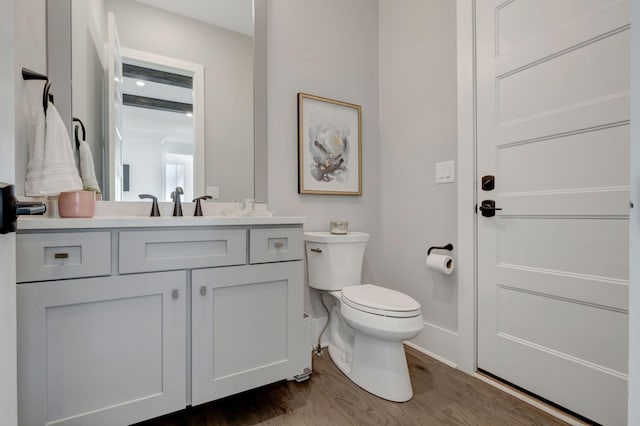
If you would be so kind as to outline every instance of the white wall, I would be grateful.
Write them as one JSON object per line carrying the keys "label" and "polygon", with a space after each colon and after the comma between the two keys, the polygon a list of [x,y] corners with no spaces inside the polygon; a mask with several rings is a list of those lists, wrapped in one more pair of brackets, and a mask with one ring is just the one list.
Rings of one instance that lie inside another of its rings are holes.
{"label": "white wall", "polygon": [[[0,235],[0,295],[0,424],[10,426],[17,425],[16,338],[16,301],[15,278],[15,234]],[[14,26],[15,4],[14,0],[4,2],[0,17],[0,75],[4,76],[0,81],[0,97],[3,101],[0,105],[0,153],[0,182],[13,183],[15,179],[14,106],[16,62],[14,56]]]}
{"label": "white wall", "polygon": [[634,1],[631,5],[632,38],[631,57],[632,62],[631,79],[631,146],[630,159],[631,199],[634,204],[634,208],[630,210],[630,261],[629,336],[630,340],[629,369],[629,380],[628,425],[633,426],[640,426],[640,263],[637,259],[640,259],[640,164],[638,160],[640,156],[640,2]]}
{"label": "white wall", "polygon": [[380,242],[383,262],[378,274],[380,284],[405,292],[416,299],[421,305],[426,324],[422,333],[413,341],[420,347],[457,363],[458,297],[457,274],[447,276],[429,271],[424,264],[428,247],[452,243],[457,251],[457,183],[435,185],[435,163],[456,159],[457,120],[456,99],[456,15],[455,2],[450,0],[406,0],[400,3],[393,0],[379,0],[380,126],[381,149],[380,154]]}
{"label": "white wall", "polygon": [[[27,160],[27,142],[29,138],[31,118],[36,108],[42,108],[42,92],[44,83],[39,81],[23,81],[20,72],[21,68],[25,67],[40,73],[46,73],[46,3],[42,0],[21,0],[15,2],[16,11],[15,20],[15,76],[16,82],[15,105],[15,118],[16,160],[15,164],[16,172],[16,188],[17,194],[24,194],[24,188]],[[55,96],[55,86],[51,90]]]}
{"label": "white wall", "polygon": [[[378,78],[377,25],[378,19],[377,2],[369,0],[279,0],[268,3],[267,16],[268,40],[268,183],[269,207],[280,214],[308,216],[307,230],[328,230],[330,220],[336,218],[349,221],[349,229],[372,233],[365,257],[365,280],[374,276],[376,246],[379,242],[380,170],[378,123]],[[363,196],[301,195],[297,193],[297,92],[302,92],[362,105]],[[323,315],[317,306],[313,314]],[[307,312],[311,309],[307,300]]]}
{"label": "white wall", "polygon": [[[172,154],[193,155],[193,149],[191,145],[187,144],[170,142],[160,143],[160,141],[134,140],[123,148],[123,164],[130,164],[130,173],[129,180],[130,184],[129,191],[123,193],[123,201],[141,201],[137,195],[147,193],[156,196],[158,200],[172,202],[170,198],[165,198],[165,154]],[[184,202],[190,202],[194,197],[192,183],[184,185],[184,194],[181,199]],[[193,183],[193,167],[187,173]],[[127,135],[127,127],[123,131],[123,137],[132,140]],[[170,192],[175,188],[169,188]],[[184,215],[189,215],[186,211]]]}
{"label": "white wall", "polygon": [[[34,109],[42,107],[42,96],[43,82],[22,81],[21,68],[26,67],[38,72],[46,73],[46,9],[44,0],[11,0],[3,3],[0,19],[0,50],[3,54],[0,58],[0,97],[3,101],[0,110],[0,181],[7,180],[11,181],[15,170],[16,194],[23,194],[27,160],[27,146],[31,119]],[[0,424],[9,426],[17,424],[16,395],[16,328],[15,261],[15,235],[0,237],[6,241],[0,242],[0,327]]]}
{"label": "white wall", "polygon": [[253,152],[253,39],[245,35],[176,15],[129,0],[108,0],[105,8],[115,13],[121,46],[205,65],[205,98],[206,128],[205,160],[206,166],[205,184],[219,186],[221,199],[230,200],[253,196],[254,189],[253,178],[254,163]]}

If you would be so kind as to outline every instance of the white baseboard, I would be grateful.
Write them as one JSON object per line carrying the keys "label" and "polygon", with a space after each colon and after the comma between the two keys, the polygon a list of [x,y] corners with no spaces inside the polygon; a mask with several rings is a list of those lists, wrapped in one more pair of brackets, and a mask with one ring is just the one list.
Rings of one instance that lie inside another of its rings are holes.
{"label": "white baseboard", "polygon": [[453,363],[449,360],[442,357],[419,346],[415,344],[410,341],[404,341],[403,343],[408,346],[446,365],[452,368],[456,369],[458,368],[457,364]]}
{"label": "white baseboard", "polygon": [[446,329],[425,321],[423,329],[417,337],[405,343],[411,347],[434,358],[453,368],[458,368],[458,333]]}
{"label": "white baseboard", "polygon": [[569,415],[564,412],[522,392],[491,378],[478,373],[474,373],[473,376],[478,379],[508,394],[557,418],[572,426],[584,426],[589,425],[574,417]]}

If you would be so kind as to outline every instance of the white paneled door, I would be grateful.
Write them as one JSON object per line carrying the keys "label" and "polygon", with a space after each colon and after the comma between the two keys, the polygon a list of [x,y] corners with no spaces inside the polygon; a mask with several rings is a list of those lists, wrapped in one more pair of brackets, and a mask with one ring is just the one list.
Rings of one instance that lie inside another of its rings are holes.
{"label": "white paneled door", "polygon": [[630,60],[629,1],[609,0],[485,0],[476,2],[477,84],[477,179],[495,175],[495,189],[478,187],[478,204],[492,199],[499,211],[487,207],[478,212],[478,367],[593,421],[608,425],[626,424],[628,331],[629,100]]}

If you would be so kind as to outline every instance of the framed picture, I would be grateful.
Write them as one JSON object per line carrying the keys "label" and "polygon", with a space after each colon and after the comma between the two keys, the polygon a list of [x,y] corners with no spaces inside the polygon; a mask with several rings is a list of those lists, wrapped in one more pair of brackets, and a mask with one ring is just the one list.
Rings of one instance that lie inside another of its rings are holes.
{"label": "framed picture", "polygon": [[298,193],[306,194],[362,195],[362,167],[361,106],[302,93],[298,93]]}

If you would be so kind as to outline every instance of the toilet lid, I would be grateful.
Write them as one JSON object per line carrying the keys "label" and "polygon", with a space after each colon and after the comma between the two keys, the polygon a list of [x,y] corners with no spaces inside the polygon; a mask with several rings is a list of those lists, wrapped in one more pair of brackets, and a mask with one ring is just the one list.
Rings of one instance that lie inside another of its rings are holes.
{"label": "toilet lid", "polygon": [[395,317],[410,317],[420,315],[420,305],[416,300],[405,294],[394,290],[370,284],[362,284],[364,285],[349,286],[342,289],[342,300],[348,305],[356,309],[380,315]]}

